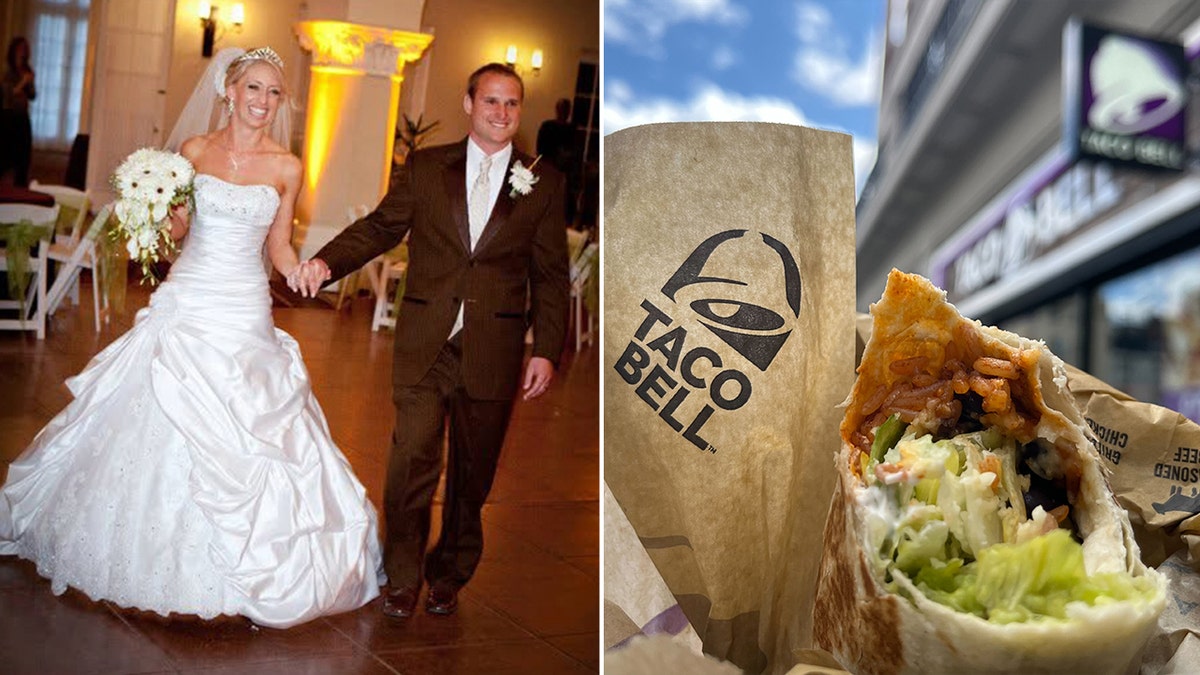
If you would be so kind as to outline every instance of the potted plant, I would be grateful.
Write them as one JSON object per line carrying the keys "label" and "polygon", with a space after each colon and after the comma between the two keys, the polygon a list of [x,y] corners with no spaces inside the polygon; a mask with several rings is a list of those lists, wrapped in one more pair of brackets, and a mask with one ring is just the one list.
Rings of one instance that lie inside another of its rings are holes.
{"label": "potted plant", "polygon": [[403,163],[408,154],[420,147],[438,125],[440,121],[434,121],[425,125],[422,114],[414,121],[407,114],[403,114],[401,120],[396,129],[394,159],[397,164]]}

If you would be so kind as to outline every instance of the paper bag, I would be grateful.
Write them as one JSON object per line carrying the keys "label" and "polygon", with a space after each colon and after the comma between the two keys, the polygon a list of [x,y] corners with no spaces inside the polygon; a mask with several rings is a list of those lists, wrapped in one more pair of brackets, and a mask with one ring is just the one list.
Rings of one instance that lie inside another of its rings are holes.
{"label": "paper bag", "polygon": [[[632,127],[607,136],[605,145],[604,368],[605,481],[706,652],[751,673],[785,671],[798,660],[793,650],[810,645],[812,598],[823,526],[834,482],[832,456],[838,445],[839,404],[851,387],[855,354],[854,192],[850,136],[786,125],[747,123],[685,123]],[[662,599],[647,599],[654,607],[636,608],[628,596],[620,601],[625,618],[662,614]],[[650,633],[636,622],[606,618],[606,645],[624,639],[608,633],[610,625]]]}

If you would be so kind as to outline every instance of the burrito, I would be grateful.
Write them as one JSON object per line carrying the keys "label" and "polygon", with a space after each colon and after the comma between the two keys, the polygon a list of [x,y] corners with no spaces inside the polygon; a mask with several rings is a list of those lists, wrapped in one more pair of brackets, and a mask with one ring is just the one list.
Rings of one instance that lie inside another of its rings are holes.
{"label": "burrito", "polygon": [[813,620],[815,641],[851,672],[868,675],[904,673],[1122,673],[1136,671],[1141,651],[1165,605],[1165,581],[1142,563],[1127,515],[1116,502],[1083,417],[1068,390],[1064,364],[1043,343],[965,319],[928,279],[892,270],[882,299],[871,307],[873,323],[840,429],[842,442],[836,461],[839,478],[827,522]]}

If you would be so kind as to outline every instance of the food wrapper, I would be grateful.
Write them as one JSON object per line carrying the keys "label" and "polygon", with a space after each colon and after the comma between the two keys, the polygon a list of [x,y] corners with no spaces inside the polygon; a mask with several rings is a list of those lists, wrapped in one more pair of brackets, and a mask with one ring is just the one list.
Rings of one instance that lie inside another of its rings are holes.
{"label": "food wrapper", "polygon": [[1200,487],[1200,426],[1177,412],[1162,407],[1138,401],[1079,369],[1068,367],[1068,384],[1096,438],[1095,445],[1110,472],[1109,478],[1116,498],[1129,515],[1145,563],[1161,572],[1168,580],[1168,605],[1159,620],[1158,633],[1149,641],[1142,662],[1141,675],[1178,675],[1200,673]]}
{"label": "food wrapper", "polygon": [[[800,660],[791,650],[811,643],[811,594],[819,562],[819,542],[832,491],[841,402],[852,384],[854,356],[854,190],[850,136],[787,125],[748,123],[690,123],[636,126],[605,137],[604,355],[605,479],[613,501],[606,499],[605,647],[632,646],[638,633],[676,635],[674,644],[701,644],[704,652],[748,672],[783,671]],[[643,570],[636,580],[617,570]],[[627,518],[627,529],[612,522]]]}

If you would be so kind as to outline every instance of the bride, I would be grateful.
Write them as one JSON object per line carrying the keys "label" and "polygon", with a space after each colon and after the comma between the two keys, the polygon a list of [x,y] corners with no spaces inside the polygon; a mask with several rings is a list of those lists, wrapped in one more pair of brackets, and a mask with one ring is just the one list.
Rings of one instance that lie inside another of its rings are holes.
{"label": "bride", "polygon": [[11,467],[0,495],[0,553],[30,559],[59,595],[72,586],[94,599],[166,615],[242,615],[261,625],[281,628],[361,606],[378,595],[383,577],[375,511],[345,458],[332,441],[294,339],[273,325],[267,275],[261,255],[264,244],[272,265],[293,282],[300,263],[290,243],[294,205],[301,183],[301,162],[286,149],[288,108],[281,59],[269,47],[250,51],[224,50],[214,60],[175,129],[206,128],[218,90],[224,103],[215,131],[186,139],[180,151],[196,168],[194,223],[183,208],[171,213],[173,237],[189,233],[182,253],[133,326],[66,383],[76,398],[41,431]]}

